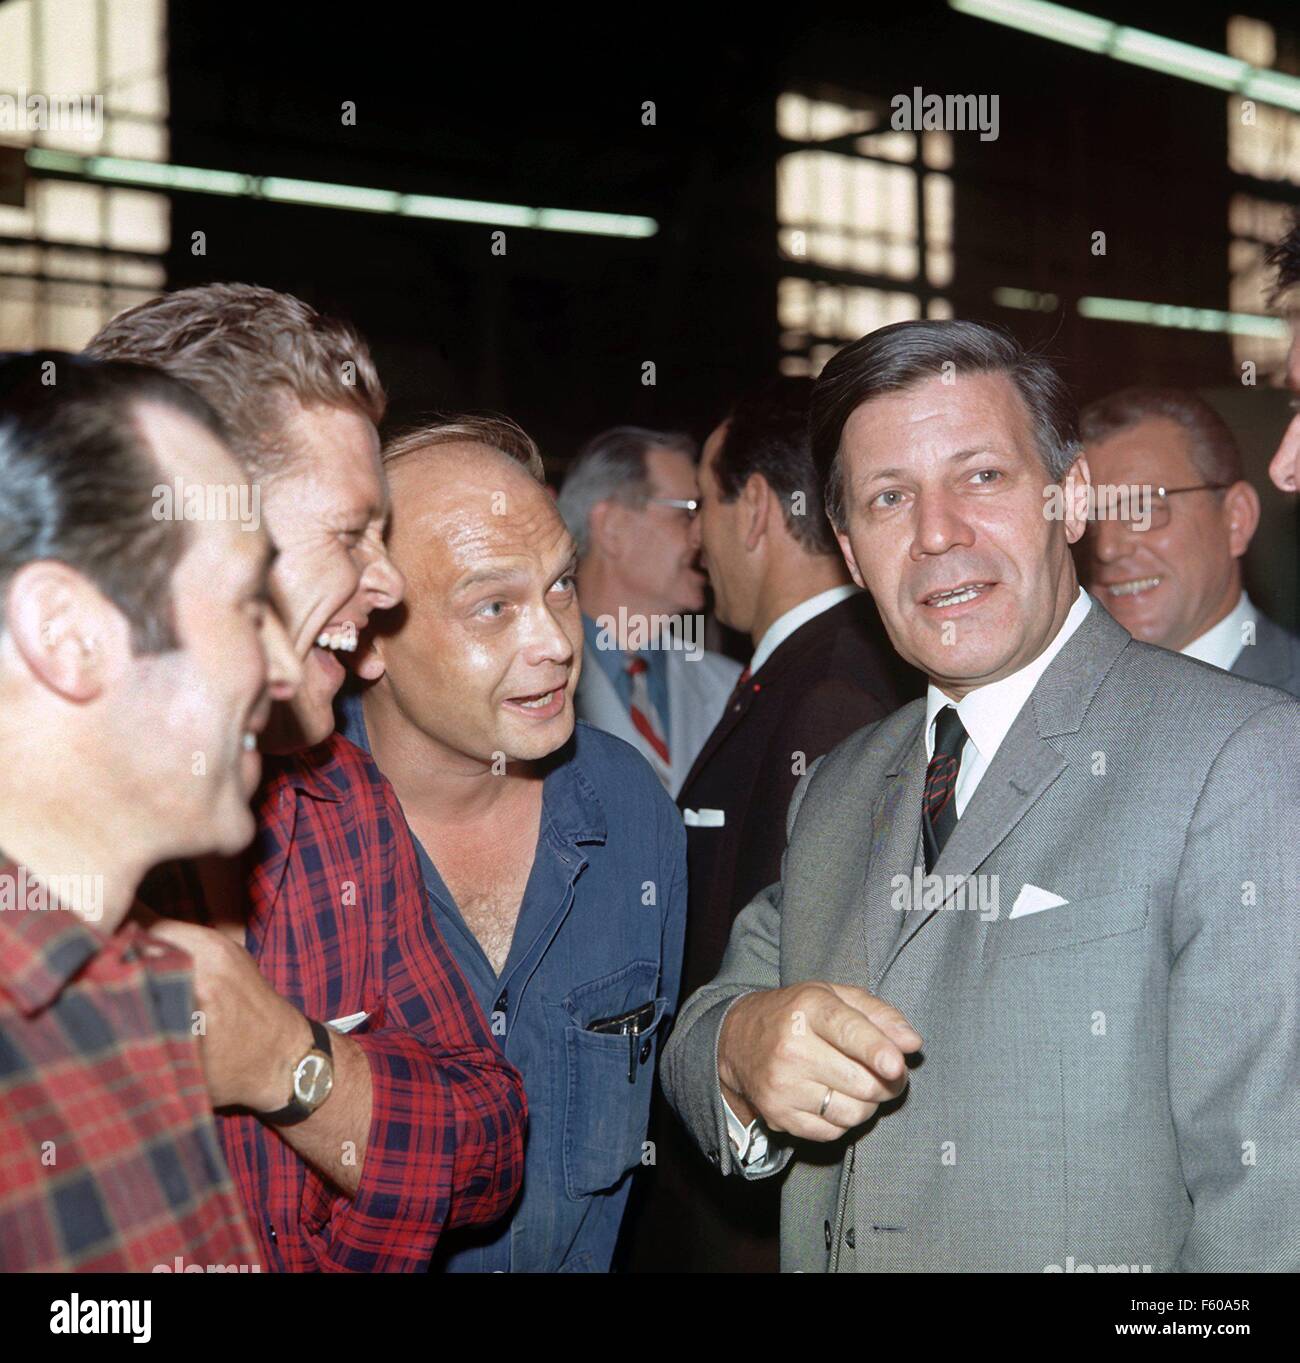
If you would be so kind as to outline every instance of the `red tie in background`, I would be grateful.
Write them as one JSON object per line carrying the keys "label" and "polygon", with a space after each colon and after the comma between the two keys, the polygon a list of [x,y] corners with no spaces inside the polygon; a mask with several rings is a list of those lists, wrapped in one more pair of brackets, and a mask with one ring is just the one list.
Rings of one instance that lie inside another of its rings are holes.
{"label": "red tie in background", "polygon": [[626,669],[630,680],[629,710],[633,725],[651,750],[651,760],[661,780],[667,788],[671,781],[671,769],[670,756],[664,724],[650,697],[647,679],[648,664],[639,654],[629,658]]}

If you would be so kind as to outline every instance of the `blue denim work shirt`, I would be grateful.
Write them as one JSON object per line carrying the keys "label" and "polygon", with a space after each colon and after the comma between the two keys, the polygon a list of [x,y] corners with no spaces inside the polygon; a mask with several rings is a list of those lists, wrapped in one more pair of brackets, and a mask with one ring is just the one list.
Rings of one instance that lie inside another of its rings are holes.
{"label": "blue denim work shirt", "polygon": [[[447,1231],[434,1255],[434,1270],[469,1272],[609,1271],[635,1168],[642,1166],[657,1055],[678,999],[686,909],[686,839],[679,812],[649,765],[630,745],[580,721],[544,779],[538,843],[507,960],[498,978],[419,839],[414,839],[431,906],[444,937],[481,1005],[506,1056],[522,1075],[529,1105],[523,1190],[510,1215],[490,1228]],[[652,1003],[651,1025],[636,1038],[592,1032],[589,1024]],[[339,701],[340,732],[369,752],[359,695]]]}

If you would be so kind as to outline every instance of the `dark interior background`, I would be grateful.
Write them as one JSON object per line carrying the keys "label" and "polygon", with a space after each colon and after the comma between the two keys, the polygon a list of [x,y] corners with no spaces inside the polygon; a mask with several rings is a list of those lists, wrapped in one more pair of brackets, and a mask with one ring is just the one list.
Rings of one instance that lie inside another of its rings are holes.
{"label": "dark interior background", "polygon": [[[1228,308],[1226,98],[1219,92],[964,16],[933,0],[815,10],[798,6],[714,16],[702,8],[624,7],[595,14],[482,6],[448,18],[444,7],[172,3],[169,11],[172,162],[487,200],[652,215],[661,230],[642,241],[507,228],[507,255],[491,254],[491,228],[178,194],[167,270],[172,286],[229,277],[286,289],[352,318],[372,342],[398,425],[432,410],[496,409],[515,417],[538,439],[556,476],[581,442],[601,427],[630,421],[705,434],[739,390],[778,366],[775,99],[782,90],[831,87],[885,97],[908,90],[998,93],[1000,137],[955,136],[955,279],[945,291],[958,315],[998,321],[1055,356],[1082,401],[1135,381],[1170,382],[1207,390],[1236,425],[1267,512],[1249,567],[1255,596],[1280,617],[1296,622],[1296,508],[1269,487],[1262,471],[1287,417],[1285,394],[1265,385],[1243,389],[1226,335],[1081,319],[1074,305],[1083,294]],[[1079,8],[1222,52],[1230,6],[1088,3]],[[1276,26],[1280,51],[1294,57],[1300,20],[1295,4],[1266,2],[1244,11]],[[991,291],[1005,285],[1057,294],[1061,305],[1050,314],[998,307]],[[192,231],[206,233],[207,255],[195,258],[188,248]],[[341,125],[342,101],[356,101],[357,126]],[[656,102],[656,126],[642,126],[642,100]],[[1107,232],[1106,256],[1088,249],[1095,230]],[[640,381],[646,360],[658,369],[653,388]],[[1275,188],[1300,203],[1296,185]]]}

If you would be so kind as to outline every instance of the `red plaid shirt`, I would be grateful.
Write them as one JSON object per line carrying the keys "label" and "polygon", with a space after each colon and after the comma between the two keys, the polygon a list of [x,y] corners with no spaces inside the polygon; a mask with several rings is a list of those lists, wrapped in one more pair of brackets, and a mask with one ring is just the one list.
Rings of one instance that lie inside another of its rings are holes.
{"label": "red plaid shirt", "polygon": [[[174,1271],[192,1265],[254,1268],[260,1260],[220,1150],[192,1025],[193,995],[189,956],[149,937],[129,922],[109,938],[65,908],[0,910],[0,1270]],[[21,887],[23,873],[11,864],[0,864],[0,876]]]}
{"label": "red plaid shirt", "polygon": [[[269,984],[308,1016],[326,1022],[364,1012],[368,1019],[352,1033],[369,1060],[373,1094],[372,1115],[358,1192],[350,1199],[312,1169],[274,1129],[248,1113],[218,1117],[223,1147],[269,1266],[281,1270],[425,1271],[443,1227],[490,1223],[505,1213],[521,1185],[526,1107],[522,1081],[501,1053],[427,906],[413,843],[392,787],[363,752],[338,735],[305,754],[271,761],[254,805],[259,827],[248,884],[250,901],[246,945]],[[189,868],[176,868],[165,899],[154,898],[154,907],[173,916],[205,918]]]}

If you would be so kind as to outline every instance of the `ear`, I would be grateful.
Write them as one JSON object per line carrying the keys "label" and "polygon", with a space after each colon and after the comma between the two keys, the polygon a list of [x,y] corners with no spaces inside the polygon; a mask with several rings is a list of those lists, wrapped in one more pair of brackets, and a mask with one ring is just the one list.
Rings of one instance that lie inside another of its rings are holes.
{"label": "ear", "polygon": [[132,653],[129,626],[123,614],[81,574],[57,560],[44,560],[24,566],[13,578],[5,605],[6,626],[29,669],[47,688],[71,702],[84,703],[100,698],[109,679],[128,667]]}
{"label": "ear", "polygon": [[834,533],[853,581],[858,587],[866,589],[866,584],[857,564],[855,555],[848,534],[844,531],[836,529]]}
{"label": "ear", "polygon": [[612,499],[596,503],[589,512],[588,533],[591,548],[598,549],[604,557],[616,559],[621,556],[626,528],[626,508],[620,503]]}
{"label": "ear", "polygon": [[774,494],[763,475],[754,472],[747,480],[741,492],[739,499],[743,514],[744,536],[744,548],[752,553],[769,529]]}
{"label": "ear", "polygon": [[1261,511],[1260,499],[1254,487],[1248,481],[1240,480],[1226,490],[1224,502],[1225,523],[1228,530],[1230,549],[1234,558],[1241,558],[1248,549],[1259,523]]}
{"label": "ear", "polygon": [[1067,471],[1063,480],[1064,492],[1064,522],[1068,544],[1076,544],[1087,529],[1091,482],[1091,475],[1086,456],[1080,454]]}

